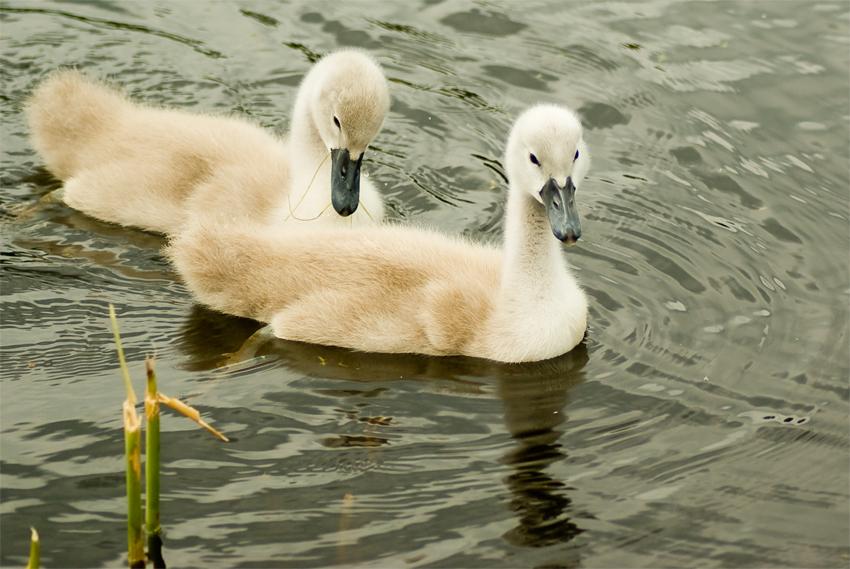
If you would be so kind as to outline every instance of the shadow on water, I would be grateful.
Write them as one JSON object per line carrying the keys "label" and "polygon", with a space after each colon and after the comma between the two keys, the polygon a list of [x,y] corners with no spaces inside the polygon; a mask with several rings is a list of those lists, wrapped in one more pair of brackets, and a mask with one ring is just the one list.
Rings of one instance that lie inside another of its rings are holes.
{"label": "shadow on water", "polygon": [[[539,383],[538,388],[553,389],[554,385],[544,383],[569,380],[569,385],[578,384],[582,379],[581,371],[588,359],[585,342],[563,356],[541,362],[518,364],[506,364],[480,359],[459,356],[445,357],[429,357],[412,354],[382,354],[359,352],[337,347],[286,341],[256,334],[263,326],[254,320],[226,315],[194,304],[182,327],[180,347],[189,359],[182,366],[193,371],[207,371],[226,368],[250,367],[254,362],[276,359],[283,365],[303,375],[354,381],[389,381],[401,379],[426,380],[438,379],[478,385],[478,380],[522,381],[528,384]],[[511,390],[510,397],[529,397],[534,394]]]}
{"label": "shadow on water", "polygon": [[[303,375],[359,382],[374,382],[403,380],[451,382],[451,390],[460,393],[481,393],[481,388],[495,380],[496,393],[503,403],[505,427],[516,443],[502,456],[502,463],[508,465],[512,471],[504,481],[510,495],[509,504],[519,523],[502,537],[516,547],[543,547],[567,543],[584,531],[570,519],[571,499],[568,495],[569,487],[545,471],[549,466],[566,459],[567,455],[560,442],[567,417],[564,412],[570,390],[585,380],[585,367],[589,360],[587,343],[583,342],[568,354],[547,361],[523,364],[507,364],[466,357],[428,357],[405,354],[379,354],[356,352],[340,348],[266,338],[249,353],[251,359],[246,363],[276,359],[284,366]],[[226,315],[194,305],[183,325],[181,348],[188,357],[187,367],[193,370],[208,370],[241,365],[227,363],[229,354],[240,354],[262,325],[256,321]]]}
{"label": "shadow on water", "polygon": [[147,555],[148,559],[152,564],[155,569],[165,569],[167,565],[164,559],[162,550],[164,546],[161,536],[153,534],[147,537],[148,548]]}
{"label": "shadow on water", "polygon": [[504,404],[506,427],[517,444],[501,459],[515,471],[505,479],[512,496],[511,507],[520,521],[518,526],[504,534],[504,538],[514,546],[541,547],[568,542],[584,531],[569,518],[571,502],[566,485],[545,472],[546,468],[555,463],[566,459],[567,455],[559,441],[566,418],[564,411],[570,389],[585,380],[584,369],[589,359],[585,341],[567,355],[548,362],[537,363],[527,372],[520,368],[513,368],[513,373],[500,374],[498,392]]}

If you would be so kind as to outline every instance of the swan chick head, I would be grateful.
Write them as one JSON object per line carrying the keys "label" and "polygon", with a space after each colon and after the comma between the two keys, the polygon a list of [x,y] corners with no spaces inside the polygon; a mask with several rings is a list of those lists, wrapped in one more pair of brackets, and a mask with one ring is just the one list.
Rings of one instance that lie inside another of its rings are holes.
{"label": "swan chick head", "polygon": [[338,214],[345,216],[352,214],[358,208],[360,170],[365,150],[377,135],[389,110],[390,99],[387,81],[378,63],[363,51],[347,49],[331,53],[318,62],[311,73],[315,76],[312,103],[310,111],[314,123],[322,141],[331,154],[331,171],[332,203]]}
{"label": "swan chick head", "polygon": [[575,203],[576,188],[581,182],[589,166],[589,156],[583,138],[582,126],[579,118],[573,111],[563,106],[545,104],[532,107],[518,117],[509,136],[505,160],[507,175],[513,191],[525,192],[546,208],[552,232],[558,240],[573,245],[581,237],[581,226]]}

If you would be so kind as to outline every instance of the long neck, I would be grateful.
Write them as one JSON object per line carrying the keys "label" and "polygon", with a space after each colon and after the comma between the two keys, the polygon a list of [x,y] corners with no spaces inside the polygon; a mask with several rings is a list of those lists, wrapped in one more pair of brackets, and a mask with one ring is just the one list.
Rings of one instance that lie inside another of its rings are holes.
{"label": "long neck", "polygon": [[552,234],[544,207],[525,192],[511,189],[506,209],[506,222],[504,242],[504,258],[502,272],[501,294],[503,301],[516,301],[523,298],[539,300],[547,295],[559,294],[553,288],[563,284],[570,277],[563,259],[560,245]]}
{"label": "long neck", "polygon": [[331,162],[329,152],[315,125],[311,110],[311,104],[315,95],[315,79],[308,75],[300,88],[293,108],[291,129],[289,137],[290,179],[288,202],[284,206],[287,216],[291,208],[296,218],[311,218],[319,213],[329,205],[331,200],[329,183]]}

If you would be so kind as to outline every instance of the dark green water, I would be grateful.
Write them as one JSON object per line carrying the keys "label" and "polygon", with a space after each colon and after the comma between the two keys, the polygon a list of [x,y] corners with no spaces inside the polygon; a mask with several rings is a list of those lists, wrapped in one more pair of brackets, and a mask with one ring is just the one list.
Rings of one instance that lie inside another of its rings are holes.
{"label": "dark green water", "polygon": [[[362,566],[413,567],[846,567],[848,563],[848,389],[850,38],[850,4],[843,0],[722,2],[304,2],[92,2],[3,2],[0,6],[2,61],[2,363],[0,383],[0,565],[24,566],[30,524],[41,532],[44,567],[121,566],[126,555],[120,405],[124,396],[106,318],[107,303],[116,303],[136,378],[145,352],[157,353],[162,390],[187,400],[236,441],[224,446],[177,416],[164,419],[162,501],[166,559],[172,567]],[[537,101],[566,102],[582,114],[594,164],[578,198],[585,238],[568,253],[592,299],[587,342],[565,357],[535,366],[508,367],[461,359],[374,356],[281,342],[265,345],[260,357],[232,368],[220,367],[255,326],[198,309],[160,254],[161,237],[100,223],[59,205],[23,212],[55,186],[28,143],[21,101],[47,71],[70,64],[123,84],[136,97],[172,106],[251,115],[272,129],[286,129],[296,86],[315,56],[348,44],[365,48],[379,59],[391,80],[393,109],[365,165],[384,192],[394,217],[490,240],[500,237],[504,198],[500,161],[507,130],[518,110]]]}

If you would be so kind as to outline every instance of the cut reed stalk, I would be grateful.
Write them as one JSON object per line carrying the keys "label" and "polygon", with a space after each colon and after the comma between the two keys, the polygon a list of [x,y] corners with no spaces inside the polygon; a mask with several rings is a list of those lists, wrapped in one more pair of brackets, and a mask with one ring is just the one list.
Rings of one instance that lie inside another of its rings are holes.
{"label": "cut reed stalk", "polygon": [[145,568],[144,538],[142,525],[143,521],[141,495],[141,425],[139,417],[135,409],[137,398],[133,389],[128,368],[126,363],[114,306],[109,304],[109,314],[115,343],[127,395],[122,408],[125,441],[126,483],[128,534],[128,563],[131,568]]}
{"label": "cut reed stalk", "polygon": [[128,563],[131,568],[144,568],[146,564],[144,545],[143,521],[149,537],[148,549],[155,568],[165,568],[161,553],[162,548],[159,501],[160,479],[160,403],[170,407],[196,422],[224,442],[229,442],[228,438],[204,421],[196,409],[176,399],[171,398],[159,392],[154,365],[154,358],[148,357],[145,362],[147,381],[145,393],[145,415],[147,424],[146,443],[146,469],[145,473],[146,499],[145,515],[143,519],[141,495],[141,421],[135,409],[137,398],[133,388],[122,345],[118,323],[114,307],[110,303],[109,314],[117,352],[127,396],[123,404],[123,416],[125,439],[126,479],[128,531]]}
{"label": "cut reed stalk", "polygon": [[145,521],[147,535],[149,540],[161,532],[160,521],[160,416],[159,402],[157,396],[157,382],[153,357],[148,356],[145,361],[147,380],[145,399],[146,433],[145,458],[145,499]]}
{"label": "cut reed stalk", "polygon": [[127,507],[128,531],[128,563],[131,568],[145,567],[144,541],[142,525],[141,476],[141,427],[139,417],[129,399],[124,401],[123,408],[125,443]]}
{"label": "cut reed stalk", "polygon": [[29,559],[26,569],[39,569],[40,563],[40,542],[38,533],[35,529],[31,527],[31,539]]}

